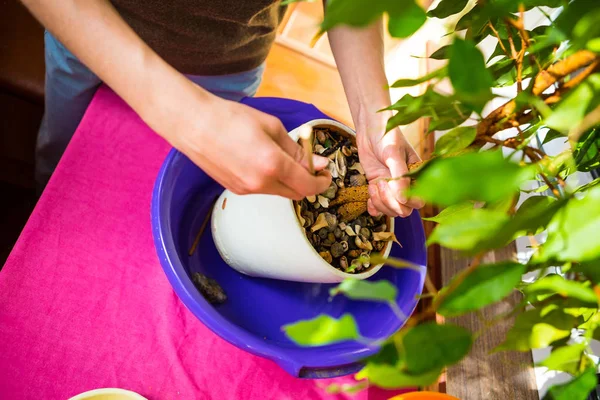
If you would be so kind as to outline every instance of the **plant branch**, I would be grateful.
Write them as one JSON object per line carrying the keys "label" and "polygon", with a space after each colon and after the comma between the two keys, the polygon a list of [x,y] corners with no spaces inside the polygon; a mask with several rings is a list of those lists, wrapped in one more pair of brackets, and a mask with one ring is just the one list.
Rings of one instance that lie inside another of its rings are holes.
{"label": "plant branch", "polygon": [[[533,95],[538,96],[549,87],[564,77],[581,68],[589,66],[593,63],[598,63],[600,59],[596,54],[586,50],[581,50],[558,62],[552,65],[545,70],[539,72],[534,81],[533,90]],[[494,110],[479,123],[477,127],[477,136],[479,137],[495,133],[502,129],[495,128],[496,123],[509,119],[508,118],[517,113],[517,102],[513,99]],[[597,67],[595,66],[588,71],[588,75]],[[572,84],[568,86],[569,89],[577,85]],[[520,119],[517,116],[516,120]]]}
{"label": "plant branch", "polygon": [[495,28],[491,22],[488,22],[488,25],[493,32],[496,37],[501,48],[504,52],[506,55],[510,57],[510,54],[504,45],[497,30]]}

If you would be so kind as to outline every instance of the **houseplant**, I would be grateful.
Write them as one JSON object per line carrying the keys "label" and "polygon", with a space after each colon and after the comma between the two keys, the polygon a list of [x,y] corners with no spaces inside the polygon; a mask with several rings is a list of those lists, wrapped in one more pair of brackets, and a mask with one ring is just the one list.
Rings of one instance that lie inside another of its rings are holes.
{"label": "houseplant", "polygon": [[[550,370],[568,372],[573,379],[550,389],[547,398],[575,400],[584,399],[596,384],[596,365],[590,356],[590,341],[600,337],[600,314],[598,310],[600,267],[600,179],[582,185],[573,179],[577,171],[589,171],[600,166],[600,3],[593,0],[478,0],[442,0],[428,13],[413,0],[335,0],[328,2],[321,28],[323,32],[341,24],[364,26],[387,13],[389,34],[396,37],[409,37],[430,18],[442,19],[463,13],[450,34],[450,43],[433,53],[431,58],[448,60],[447,65],[418,79],[400,79],[391,86],[402,87],[428,83],[427,91],[418,96],[406,95],[389,108],[398,112],[388,121],[388,129],[426,117],[430,119],[430,131],[448,131],[437,143],[434,157],[410,175],[417,179],[409,193],[443,209],[432,221],[438,223],[428,241],[473,256],[474,262],[434,295],[429,308],[411,318],[403,329],[383,343],[379,354],[369,359],[358,377],[383,387],[426,386],[436,381],[445,367],[459,362],[468,354],[476,334],[450,323],[428,322],[435,313],[449,318],[473,312],[499,301],[517,289],[523,293],[523,302],[508,314],[490,322],[490,327],[508,316],[516,318],[504,342],[493,351],[522,350],[551,347],[551,353],[541,364]],[[283,327],[288,336],[299,343],[316,346],[343,338],[363,339],[349,316],[338,319],[323,316]],[[525,263],[510,261],[488,264],[480,262],[487,251],[503,247],[516,238],[544,232],[545,242],[532,241],[532,257]],[[333,293],[383,302],[381,287],[365,282],[342,283]],[[491,89],[513,85],[516,94],[490,113],[482,114],[483,107],[496,96]],[[525,14],[534,8],[543,13],[556,11],[558,16],[531,30],[525,29]],[[477,45],[489,35],[498,41],[491,59],[485,60]],[[566,150],[550,157],[537,143],[567,142]],[[452,84],[453,94],[443,93],[435,88],[447,77]],[[520,202],[520,196],[538,181],[532,197]],[[408,266],[401,260],[386,259],[387,264],[401,268]],[[523,274],[531,273],[534,279],[523,283]]]}

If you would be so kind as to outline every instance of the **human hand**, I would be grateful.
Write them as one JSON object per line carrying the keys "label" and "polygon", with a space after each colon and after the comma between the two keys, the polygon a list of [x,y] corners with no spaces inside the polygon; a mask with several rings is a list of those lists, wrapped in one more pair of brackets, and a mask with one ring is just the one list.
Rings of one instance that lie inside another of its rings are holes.
{"label": "human hand", "polygon": [[326,158],[314,155],[313,160],[315,171],[319,171],[315,176],[308,173],[308,162],[301,147],[291,139],[279,119],[239,103],[225,100],[212,96],[206,101],[205,92],[199,98],[186,101],[177,112],[167,134],[162,134],[172,145],[186,155],[209,175],[226,188],[237,194],[273,194],[296,200],[325,191],[330,186],[331,176],[325,169],[328,162]]}
{"label": "human hand", "polygon": [[401,132],[398,127],[385,134],[386,123],[390,115],[386,113],[377,113],[363,124],[359,124],[357,131],[357,138],[360,161],[369,182],[369,191],[368,210],[371,215],[375,216],[381,213],[391,216],[407,217],[416,209],[423,207],[424,203],[419,199],[406,197],[405,192],[410,186],[410,178],[398,178],[408,173],[407,165],[420,161],[420,158]]}

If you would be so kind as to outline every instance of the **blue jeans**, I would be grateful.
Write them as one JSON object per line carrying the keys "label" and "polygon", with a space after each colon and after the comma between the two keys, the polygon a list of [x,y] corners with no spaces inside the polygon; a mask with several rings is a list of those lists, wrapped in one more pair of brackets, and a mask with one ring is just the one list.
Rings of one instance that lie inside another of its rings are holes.
{"label": "blue jeans", "polygon": [[[36,180],[39,188],[43,188],[52,174],[101,82],[99,78],[83,64],[55,38],[49,33],[45,31],[45,57],[46,69],[45,92],[45,110],[38,136],[36,151]],[[247,96],[253,96],[256,92],[260,83],[264,69],[264,64],[247,72],[218,76],[203,76],[187,75],[189,79],[213,94],[229,100],[238,101]]]}

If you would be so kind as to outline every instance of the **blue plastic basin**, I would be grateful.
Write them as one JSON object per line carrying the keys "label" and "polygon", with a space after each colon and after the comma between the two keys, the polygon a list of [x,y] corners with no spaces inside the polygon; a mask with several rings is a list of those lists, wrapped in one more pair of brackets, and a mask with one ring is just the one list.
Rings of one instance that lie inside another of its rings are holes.
{"label": "blue plastic basin", "polygon": [[[223,189],[185,156],[173,149],[168,155],[156,180],[152,201],[152,225],[154,240],[161,264],[173,288],[186,307],[206,326],[226,341],[253,354],[273,360],[292,375],[309,378],[321,378],[345,375],[358,371],[361,366],[360,360],[376,352],[378,348],[355,342],[347,342],[317,347],[301,347],[288,340],[281,328],[284,324],[311,318],[323,313],[338,317],[345,313],[354,314],[362,336],[380,340],[396,332],[405,322],[385,304],[362,301],[353,301],[339,295],[330,300],[329,289],[334,285],[299,283],[247,277],[230,268],[220,257],[211,237],[210,226],[206,229],[194,254],[189,257],[188,252],[215,198]],[[403,247],[394,246],[390,255],[408,260],[419,265],[426,265],[425,238],[421,219],[416,211],[406,219],[396,218],[395,232]],[[403,315],[411,316],[423,287],[425,266],[421,272],[384,267],[369,280],[373,281],[387,279],[397,286],[399,294],[396,301]],[[317,118],[329,118],[310,105],[290,100],[271,98],[244,99],[246,104],[279,117],[289,131],[302,123]],[[228,299],[224,304],[217,306],[210,305],[195,288],[191,278],[192,272],[200,272],[217,280],[227,293]]]}

